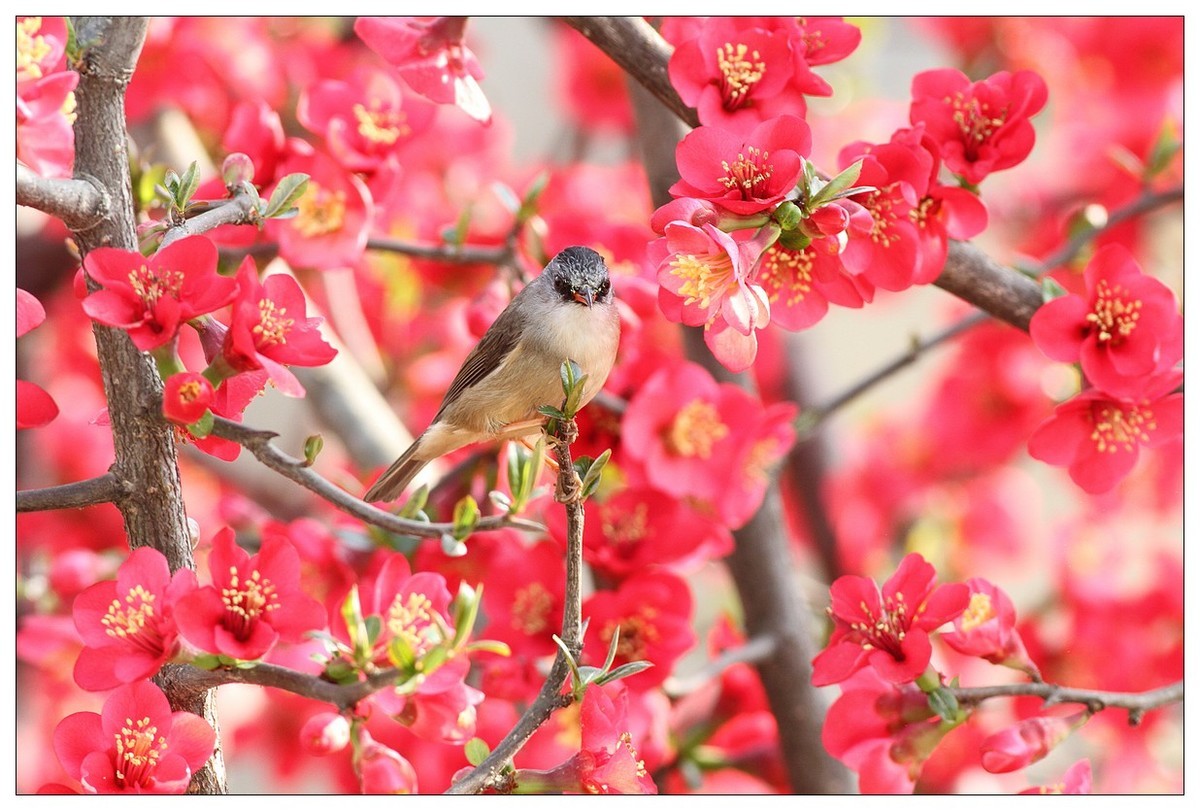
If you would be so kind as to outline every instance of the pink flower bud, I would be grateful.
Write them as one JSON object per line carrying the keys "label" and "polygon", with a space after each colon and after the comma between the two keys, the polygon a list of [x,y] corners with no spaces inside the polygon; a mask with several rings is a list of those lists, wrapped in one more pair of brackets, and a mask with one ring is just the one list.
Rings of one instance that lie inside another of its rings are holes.
{"label": "pink flower bud", "polygon": [[351,731],[349,721],[343,716],[337,713],[327,711],[315,714],[305,723],[300,732],[300,740],[305,749],[312,754],[324,756],[342,750],[349,744]]}
{"label": "pink flower bud", "polygon": [[1070,716],[1060,717],[1039,716],[1030,718],[990,736],[981,744],[982,764],[985,770],[994,773],[1004,773],[1018,770],[1042,759],[1056,746],[1067,738],[1073,730],[1086,721],[1088,716],[1087,712],[1080,712]]}
{"label": "pink flower bud", "polygon": [[366,794],[412,794],[417,792],[417,776],[415,770],[409,761],[392,749],[373,740],[365,729],[360,732],[360,743],[355,760],[355,769],[359,776],[362,792]]}
{"label": "pink flower bud", "polygon": [[254,166],[250,157],[244,153],[234,152],[227,156],[222,165],[222,178],[227,188],[232,189],[244,182],[249,182],[253,180],[255,172]]}

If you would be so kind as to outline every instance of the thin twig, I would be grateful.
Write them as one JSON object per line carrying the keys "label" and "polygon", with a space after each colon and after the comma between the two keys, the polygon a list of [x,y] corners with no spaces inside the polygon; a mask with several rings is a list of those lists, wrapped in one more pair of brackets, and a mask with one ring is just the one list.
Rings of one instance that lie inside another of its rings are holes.
{"label": "thin twig", "polygon": [[204,233],[223,225],[244,225],[258,223],[259,217],[256,201],[251,195],[239,191],[231,198],[205,211],[168,228],[163,237],[159,246],[160,250],[173,242],[188,236]]}
{"label": "thin twig", "polygon": [[44,178],[19,162],[16,166],[16,200],[18,205],[34,208],[61,220],[74,232],[88,231],[104,220],[109,214],[111,203],[108,195],[99,183],[89,178]]}
{"label": "thin twig", "polygon": [[498,265],[511,263],[512,258],[512,249],[506,245],[494,247],[488,247],[457,245],[435,245],[415,243],[393,238],[374,236],[368,239],[366,246],[367,250],[387,251],[417,258],[426,259],[456,264],[491,264]]}
{"label": "thin twig", "polygon": [[663,684],[664,691],[669,697],[676,698],[688,695],[722,674],[735,664],[756,664],[770,656],[775,652],[777,641],[772,635],[762,635],[748,640],[738,647],[727,649],[716,658],[706,663],[701,670],[684,678],[670,677]]}
{"label": "thin twig", "polygon": [[[402,535],[437,538],[453,532],[455,526],[450,523],[432,523],[403,518],[375,507],[339,488],[316,472],[302,460],[281,451],[269,442],[278,434],[252,428],[217,416],[214,421],[213,435],[234,442],[246,448],[264,465],[306,488],[339,509],[365,522]],[[478,532],[508,527],[544,533],[544,527],[535,522],[517,517],[503,516],[489,516],[480,519],[475,528]]]}
{"label": "thin twig", "polygon": [[88,507],[104,503],[117,503],[130,492],[129,485],[110,472],[97,477],[67,484],[35,489],[19,490],[16,494],[16,512],[30,512]]}
{"label": "thin twig", "polygon": [[953,688],[954,695],[961,704],[977,704],[988,699],[1002,697],[1031,696],[1043,698],[1047,705],[1066,703],[1084,704],[1094,712],[1107,708],[1128,710],[1130,725],[1138,725],[1146,712],[1171,704],[1180,703],[1184,700],[1184,681],[1179,681],[1167,686],[1139,693],[1102,691],[1067,687],[1048,683],[1026,683],[980,687]]}
{"label": "thin twig", "polygon": [[[556,657],[539,694],[514,726],[480,764],[448,789],[448,794],[477,794],[490,787],[503,788],[508,784],[503,774],[504,768],[537,730],[555,711],[572,703],[571,695],[562,693],[562,686],[571,670],[561,650]],[[581,590],[584,511],[567,439],[577,434],[573,420],[560,421],[554,444],[554,451],[559,468],[558,486],[560,494],[573,494],[563,502],[567,513],[567,573],[562,631],[560,637],[577,662],[582,649]]]}
{"label": "thin twig", "polygon": [[399,669],[391,668],[374,673],[362,681],[345,684],[336,684],[321,677],[266,663],[257,663],[253,667],[204,670],[191,665],[172,666],[169,676],[170,680],[186,689],[200,691],[231,683],[249,684],[280,689],[301,696],[331,704],[343,711],[349,710],[372,694],[395,684],[400,673]]}

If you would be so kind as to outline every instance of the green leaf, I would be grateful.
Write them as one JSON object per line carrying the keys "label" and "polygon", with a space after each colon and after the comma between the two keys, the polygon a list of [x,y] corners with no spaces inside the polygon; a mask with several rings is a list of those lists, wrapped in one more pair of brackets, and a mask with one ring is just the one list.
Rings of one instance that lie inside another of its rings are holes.
{"label": "green leaf", "polygon": [[156,200],[160,198],[165,190],[163,186],[167,169],[166,165],[154,164],[143,168],[137,176],[135,188],[135,196],[139,209],[146,209],[152,206]]}
{"label": "green leaf", "polygon": [[858,179],[862,168],[862,160],[860,159],[833,178],[816,192],[807,202],[806,206],[810,213],[831,202],[849,190]]}
{"label": "green leaf", "polygon": [[574,657],[562,639],[556,634],[552,634],[552,639],[561,651],[572,673],[573,684],[576,689],[576,696],[578,697],[577,689],[581,688],[581,678],[578,664],[576,662]]}
{"label": "green leaf", "polygon": [[1059,283],[1048,275],[1041,278],[1041,289],[1043,304],[1069,294],[1068,291]]}
{"label": "green leaf", "polygon": [[323,447],[323,438],[321,434],[315,434],[308,437],[304,444],[304,466],[308,467],[314,464]]}
{"label": "green leaf", "polygon": [[516,213],[515,220],[520,224],[524,223],[537,213],[538,202],[548,183],[550,176],[548,172],[542,170],[534,179],[527,190]]}
{"label": "green leaf", "polygon": [[350,639],[351,646],[356,661],[365,662],[370,652],[368,637],[358,592],[357,585],[353,585],[343,602],[340,611]]}
{"label": "green leaf", "polygon": [[578,670],[580,677],[580,684],[584,687],[598,681],[604,674],[604,670],[593,666],[580,666]]}
{"label": "green leaf", "polygon": [[618,647],[620,631],[619,632],[619,625],[614,627],[613,633],[610,639],[610,643],[602,669],[607,672],[611,667],[614,661]]}
{"label": "green leaf", "polygon": [[598,487],[601,481],[602,474],[612,454],[611,449],[607,449],[589,465],[585,474],[581,477],[582,485],[581,497],[585,499],[594,493]]}
{"label": "green leaf", "polygon": [[66,24],[67,39],[64,50],[67,60],[67,64],[72,67],[78,64],[82,57],[82,50],[72,18],[68,16],[63,18]]}
{"label": "green leaf", "polygon": [[423,483],[409,498],[398,513],[399,516],[410,519],[415,519],[418,515],[424,516],[423,510],[427,502],[429,491],[429,486]]}
{"label": "green leaf", "polygon": [[482,583],[477,589],[470,586],[467,582],[463,581],[460,585],[453,607],[454,627],[454,634],[453,645],[456,650],[466,641],[474,628],[481,603],[481,597],[483,588]]}
{"label": "green leaf", "polygon": [[547,405],[539,406],[537,410],[542,415],[556,419],[565,419],[568,417],[560,409]]}
{"label": "green leaf", "polygon": [[456,540],[461,541],[470,535],[479,521],[481,514],[477,503],[472,496],[466,495],[455,504],[452,520],[453,526],[452,534]]}
{"label": "green leaf", "polygon": [[446,241],[451,245],[462,246],[465,242],[473,215],[473,206],[467,205],[462,212],[457,220],[453,229],[443,234]]}
{"label": "green leaf", "polygon": [[279,218],[285,212],[289,211],[297,200],[306,192],[309,180],[309,175],[302,173],[291,173],[280,179],[271,195],[265,210],[262,214],[262,218]]}
{"label": "green leaf", "polygon": [[175,192],[175,206],[181,210],[185,209],[199,186],[198,163],[193,161],[178,182],[178,186]]}
{"label": "green leaf", "polygon": [[568,359],[560,365],[560,377],[562,384],[564,395],[569,396],[583,374],[580,366],[574,360]]}
{"label": "green leaf", "polygon": [[939,686],[928,693],[929,708],[947,722],[954,723],[958,720],[959,706],[956,697],[951,690],[943,686]]}
{"label": "green leaf", "polygon": [[374,614],[367,616],[364,620],[364,625],[368,645],[373,648],[376,642],[379,638],[382,630],[382,620],[380,616]]}
{"label": "green leaf", "polygon": [[399,635],[389,640],[387,647],[387,652],[389,660],[394,666],[406,672],[410,673],[415,670],[416,660],[415,652],[405,639]]}
{"label": "green leaf", "polygon": [[624,678],[634,675],[655,666],[652,662],[642,660],[626,663],[604,674],[595,681],[599,685],[603,685]]}
{"label": "green leaf", "polygon": [[511,649],[506,643],[495,640],[477,640],[470,643],[464,647],[464,651],[469,653],[478,651],[481,652],[486,652],[501,656],[508,657],[512,655]]}
{"label": "green leaf", "polygon": [[436,647],[429,650],[421,660],[419,669],[426,674],[432,673],[442,666],[449,659],[449,652],[447,648],[443,647]]}
{"label": "green leaf", "polygon": [[506,184],[500,181],[494,181],[491,185],[491,189],[502,206],[511,214],[516,215],[521,206],[521,202],[512,188]]}
{"label": "green leaf", "polygon": [[1160,131],[1148,154],[1142,179],[1147,183],[1167,169],[1183,145],[1179,138],[1175,124],[1172,120],[1166,119]]}
{"label": "green leaf", "polygon": [[514,503],[507,493],[497,490],[490,490],[487,497],[496,508],[507,514],[512,514],[519,511],[514,509]]}
{"label": "green leaf", "polygon": [[480,738],[476,737],[468,741],[464,746],[464,752],[468,761],[471,766],[478,766],[485,760],[490,753],[490,749],[486,742]]}

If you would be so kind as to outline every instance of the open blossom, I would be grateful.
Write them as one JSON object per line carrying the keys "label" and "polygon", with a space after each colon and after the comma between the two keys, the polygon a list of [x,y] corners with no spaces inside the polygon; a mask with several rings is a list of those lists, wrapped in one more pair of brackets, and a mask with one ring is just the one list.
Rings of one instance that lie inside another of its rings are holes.
{"label": "open blossom", "polygon": [[1183,394],[1174,391],[1182,383],[1183,371],[1175,369],[1147,380],[1145,394],[1137,399],[1117,399],[1097,389],[1088,389],[1056,407],[1054,414],[1040,425],[1029,438],[1028,447],[1031,456],[1049,464],[1067,467],[1072,480],[1088,493],[1103,493],[1113,488],[1135,466],[1141,446],[1157,447],[1183,436]]}
{"label": "open blossom", "polygon": [[806,121],[786,114],[758,124],[747,136],[740,137],[718,127],[701,126],[688,133],[677,146],[676,159],[681,179],[670,188],[671,195],[706,200],[736,215],[752,215],[767,211],[792,192],[803,171],[803,160],[811,148],[811,133]]}
{"label": "open blossom", "polygon": [[75,98],[73,93],[80,76],[74,71],[61,71],[19,83],[16,101],[16,137],[17,159],[38,174],[45,177],[69,177],[72,171],[74,152],[73,124],[75,115]]}
{"label": "open blossom", "polygon": [[1033,148],[1035,133],[1030,118],[1042,109],[1048,97],[1046,82],[1029,69],[1015,72],[1002,71],[975,83],[953,67],[922,72],[913,78],[910,120],[913,124],[923,123],[938,145],[947,168],[976,185],[992,172],[1012,167],[1024,160]]}
{"label": "open blossom", "polygon": [[361,68],[344,81],[322,80],[304,90],[297,105],[297,118],[307,129],[325,138],[330,153],[347,169],[358,172],[373,172],[386,157],[432,124],[435,108],[424,100],[405,94],[400,85],[389,73],[379,69]]}
{"label": "open blossom", "polygon": [[62,766],[72,778],[80,782],[85,793],[112,794],[184,794],[192,776],[212,755],[216,738],[213,728],[202,718],[189,712],[172,712],[166,697],[159,688],[149,681],[139,681],[117,688],[105,702],[101,713],[79,712],[63,718],[54,731],[54,750]]}
{"label": "open blossom", "polygon": [[968,587],[960,582],[935,586],[936,571],[920,554],[910,553],[904,557],[896,571],[880,588],[871,578],[846,574],[832,583],[830,613],[835,626],[828,644],[813,660],[813,684],[819,686],[841,682],[863,667],[871,666],[884,678],[895,683],[911,682],[924,672],[930,661],[932,648],[929,635],[943,624],[958,617],[969,605]]}
{"label": "open blossom", "polygon": [[93,319],[109,326],[125,329],[137,348],[146,351],[168,344],[184,322],[227,305],[238,290],[238,281],[217,274],[217,249],[207,237],[195,235],[175,241],[148,258],[138,252],[114,248],[96,248],[84,257],[83,266],[89,276],[103,287],[83,300],[84,311]]}
{"label": "open blossom", "polygon": [[473,118],[487,125],[491,119],[491,108],[477,82],[485,75],[475,55],[464,43],[466,17],[362,17],[355,21],[354,31],[366,45],[391,64],[414,91],[440,104],[454,104]]}
{"label": "open blossom", "polygon": [[64,55],[67,38],[67,31],[65,17],[18,17],[16,21],[16,78],[19,83],[40,78],[53,72],[59,67]]}
{"label": "open blossom", "polygon": [[281,177],[294,173],[308,174],[309,178],[305,191],[296,201],[297,215],[287,219],[268,220],[268,231],[278,237],[280,254],[291,266],[329,269],[355,266],[361,259],[365,248],[374,207],[370,191],[359,177],[345,168],[327,154],[315,151],[303,141],[291,139],[289,154],[280,164],[276,173]]}
{"label": "open blossom", "polygon": [[1183,356],[1183,320],[1171,290],[1160,281],[1144,273],[1126,249],[1118,245],[1108,245],[1098,251],[1084,272],[1085,295],[1065,295],[1046,303],[1035,312],[1030,323],[1030,335],[1040,350],[1054,360],[1080,363],[1085,376],[1091,384],[1113,396],[1137,399],[1143,395],[1151,377],[1174,366]]}
{"label": "open blossom", "polygon": [[753,265],[762,251],[762,245],[753,239],[739,241],[709,223],[699,227],[680,222],[666,224],[664,237],[650,244],[651,260],[656,261],[660,307],[667,319],[693,326],[703,326],[705,343],[722,364],[732,371],[743,371],[751,365],[757,352],[756,330],[769,325],[770,309],[764,290],[752,280]]}
{"label": "open blossom", "polygon": [[970,602],[962,615],[954,620],[953,630],[942,635],[942,639],[951,647],[964,655],[980,657],[990,662],[1022,670],[1036,676],[1039,671],[1030,659],[1016,626],[1016,615],[1011,599],[1002,590],[983,578],[973,577],[965,581],[970,593]]}
{"label": "open blossom", "polygon": [[1037,716],[1028,718],[985,739],[981,746],[981,759],[984,770],[994,773],[1016,771],[1040,760],[1089,719],[1089,713],[1085,709],[1069,716]]}
{"label": "open blossom", "polygon": [[195,572],[182,568],[172,576],[162,552],[146,547],[134,550],[118,569],[116,579],[95,584],[80,593],[73,603],[74,623],[84,643],[74,669],[75,682],[85,690],[99,691],[151,677],[180,650],[173,605],[183,596],[197,587]]}
{"label": "open blossom", "polygon": [[[837,237],[827,236],[813,239],[804,249],[796,250],[777,242],[768,247],[759,260],[754,278],[767,294],[773,322],[787,330],[801,330],[812,326],[824,317],[831,303],[857,309],[873,299],[874,287],[865,277],[847,272],[840,259],[840,245]],[[819,212],[842,210],[837,206],[825,206]]]}
{"label": "open blossom", "polygon": [[265,536],[258,554],[251,555],[237,545],[231,528],[223,528],[214,537],[208,563],[213,585],[200,588],[180,599],[176,605],[176,618],[180,632],[188,643],[203,651],[242,660],[256,660],[267,654],[278,641],[299,641],[304,633],[325,627],[325,612],[322,606],[300,588],[300,559],[290,542],[279,536]]}
{"label": "open blossom", "polygon": [[692,611],[692,595],[684,579],[663,570],[647,569],[626,579],[613,591],[597,591],[584,602],[583,615],[590,616],[593,632],[584,640],[587,661],[603,662],[614,634],[619,635],[615,662],[619,664],[642,660],[651,662],[655,666],[624,679],[631,689],[642,690],[661,684],[670,674],[675,661],[695,644],[695,636],[690,624]]}
{"label": "open blossom", "polygon": [[192,372],[181,372],[170,376],[164,383],[163,406],[164,414],[169,420],[184,425],[190,425],[203,417],[210,407],[213,396],[213,389],[211,384],[203,375]]}
{"label": "open blossom", "polygon": [[237,294],[233,304],[230,324],[222,345],[222,354],[232,367],[240,371],[263,369],[281,392],[290,396],[303,396],[304,388],[284,365],[317,366],[330,362],[337,352],[322,339],[318,328],[323,319],[319,317],[306,317],[306,302],[303,292],[295,279],[286,274],[272,274],[259,281],[253,260],[248,256],[240,266],[237,277]]}

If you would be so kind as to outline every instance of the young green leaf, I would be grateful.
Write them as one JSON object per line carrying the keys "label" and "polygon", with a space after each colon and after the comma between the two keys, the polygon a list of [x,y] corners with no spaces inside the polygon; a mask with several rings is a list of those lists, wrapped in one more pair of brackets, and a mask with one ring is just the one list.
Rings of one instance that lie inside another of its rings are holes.
{"label": "young green leaf", "polygon": [[309,180],[309,175],[302,173],[293,173],[285,176],[278,182],[262,214],[262,218],[279,218],[291,209],[297,200],[306,192]]}
{"label": "young green leaf", "polygon": [[455,504],[452,520],[453,526],[452,534],[456,540],[461,541],[470,535],[479,521],[481,514],[477,503],[472,496],[466,495]]}
{"label": "young green leaf", "polygon": [[490,749],[486,742],[477,737],[468,741],[464,746],[464,752],[468,762],[472,766],[477,766],[483,762],[490,753]]}
{"label": "young green leaf", "polygon": [[862,169],[862,160],[860,159],[833,178],[816,192],[807,202],[807,208],[811,212],[836,199],[850,188],[857,181]]}
{"label": "young green leaf", "polygon": [[652,662],[642,660],[626,663],[612,670],[605,673],[595,681],[598,685],[602,685],[610,683],[614,681],[634,675],[655,666]]}

